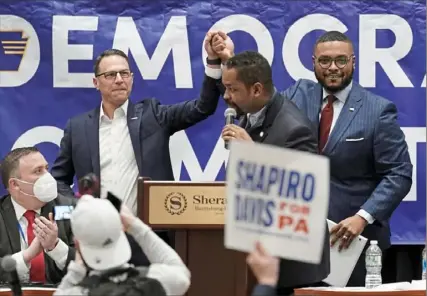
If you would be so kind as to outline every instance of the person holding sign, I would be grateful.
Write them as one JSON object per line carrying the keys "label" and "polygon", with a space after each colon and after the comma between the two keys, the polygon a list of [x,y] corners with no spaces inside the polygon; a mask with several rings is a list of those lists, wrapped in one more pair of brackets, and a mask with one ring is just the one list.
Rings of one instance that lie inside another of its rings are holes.
{"label": "person holding sign", "polygon": [[[251,51],[247,51],[229,58],[224,65],[222,72],[222,82],[225,88],[224,98],[227,104],[235,109],[242,119],[239,124],[230,124],[225,126],[222,132],[222,138],[226,141],[232,141],[236,140],[257,142],[285,148],[294,149],[317,154],[318,149],[316,137],[310,122],[294,104],[276,91],[273,84],[271,67],[266,59],[261,54]],[[280,260],[280,271],[278,284],[279,288],[279,295],[292,295],[294,288],[305,286],[315,286],[328,276],[330,271],[330,258],[329,235],[326,227],[320,264],[313,264],[290,260]]]}

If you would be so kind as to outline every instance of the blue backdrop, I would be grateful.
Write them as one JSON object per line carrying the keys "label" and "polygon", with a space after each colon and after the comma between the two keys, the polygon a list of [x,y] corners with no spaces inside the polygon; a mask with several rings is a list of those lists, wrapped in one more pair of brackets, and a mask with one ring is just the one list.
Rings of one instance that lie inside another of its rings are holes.
{"label": "blue backdrop", "polygon": [[[282,91],[299,78],[313,78],[311,58],[314,41],[325,30],[338,30],[346,33],[354,41],[357,60],[357,69],[354,78],[363,86],[395,102],[400,112],[400,123],[405,133],[415,167],[413,189],[392,217],[392,239],[394,243],[407,244],[424,243],[426,198],[425,150],[426,96],[425,90],[426,40],[425,1],[258,1],[194,1],[190,0],[172,1],[102,1],[98,0],[36,1],[2,0],[0,6],[0,121],[1,130],[0,155],[4,155],[13,147],[37,144],[51,164],[55,159],[65,123],[71,117],[100,105],[99,93],[92,86],[92,70],[94,59],[104,49],[115,47],[129,53],[135,77],[131,100],[136,101],[153,96],[168,104],[196,97],[200,89],[204,69],[202,44],[206,32],[213,27],[228,31],[236,44],[236,52],[248,49],[259,50],[272,62],[276,87]],[[183,180],[223,180],[227,154],[219,137],[222,126],[225,105],[221,104],[215,115],[204,122],[174,136],[170,146],[175,178]]]}

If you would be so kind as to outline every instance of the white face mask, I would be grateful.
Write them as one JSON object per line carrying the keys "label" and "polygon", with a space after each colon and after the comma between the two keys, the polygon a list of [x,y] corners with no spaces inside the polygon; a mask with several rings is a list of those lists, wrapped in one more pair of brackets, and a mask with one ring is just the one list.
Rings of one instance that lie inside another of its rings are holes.
{"label": "white face mask", "polygon": [[47,203],[53,200],[57,197],[58,194],[57,189],[57,182],[49,172],[47,172],[33,183],[32,183],[17,179],[20,182],[27,184],[33,185],[33,189],[34,195],[26,193],[20,190],[21,193],[28,196],[33,196],[37,198],[39,200],[43,202]]}

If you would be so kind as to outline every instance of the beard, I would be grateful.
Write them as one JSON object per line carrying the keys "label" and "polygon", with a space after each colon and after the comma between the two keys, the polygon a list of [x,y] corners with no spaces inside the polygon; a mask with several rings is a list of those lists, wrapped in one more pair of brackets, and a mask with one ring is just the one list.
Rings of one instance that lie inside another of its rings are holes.
{"label": "beard", "polygon": [[242,116],[242,115],[246,115],[246,113],[238,106],[237,105],[230,102],[226,102],[226,103],[229,108],[233,108],[236,112],[236,118],[238,118]]}
{"label": "beard", "polygon": [[346,77],[341,78],[342,80],[340,85],[336,86],[328,86],[326,82],[326,77],[325,79],[324,75],[319,74],[318,71],[315,70],[315,76],[318,81],[322,86],[325,89],[329,92],[331,93],[335,93],[340,91],[344,89],[351,83],[353,76],[354,70],[352,69],[351,73]]}

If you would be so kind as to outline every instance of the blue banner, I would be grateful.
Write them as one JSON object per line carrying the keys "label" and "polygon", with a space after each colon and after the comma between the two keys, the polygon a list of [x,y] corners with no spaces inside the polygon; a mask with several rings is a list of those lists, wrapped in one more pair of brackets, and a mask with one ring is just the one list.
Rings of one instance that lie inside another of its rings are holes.
{"label": "blue banner", "polygon": [[[71,117],[100,105],[100,97],[92,83],[94,58],[106,48],[119,48],[130,54],[132,69],[135,75],[131,101],[138,101],[147,97],[156,97],[166,104],[195,98],[200,91],[204,70],[203,38],[209,29],[222,29],[233,38],[237,52],[250,49],[259,51],[272,63],[275,83],[279,90],[284,90],[299,78],[314,79],[311,62],[314,41],[325,30],[337,30],[345,33],[354,41],[357,66],[354,78],[364,87],[396,103],[399,111],[399,121],[405,133],[414,167],[414,183],[411,191],[392,217],[392,242],[399,244],[420,244],[425,242],[426,180],[425,160],[426,122],[426,24],[425,1],[253,1],[241,0],[193,1],[189,0],[173,1],[113,1],[87,0],[47,1],[1,0],[0,5],[0,120],[1,132],[0,155],[4,156],[13,147],[37,144],[50,164],[54,161],[66,121]],[[174,173],[176,180],[223,180],[228,154],[220,140],[225,104],[221,103],[215,115],[198,125],[174,135],[170,145]]]}

